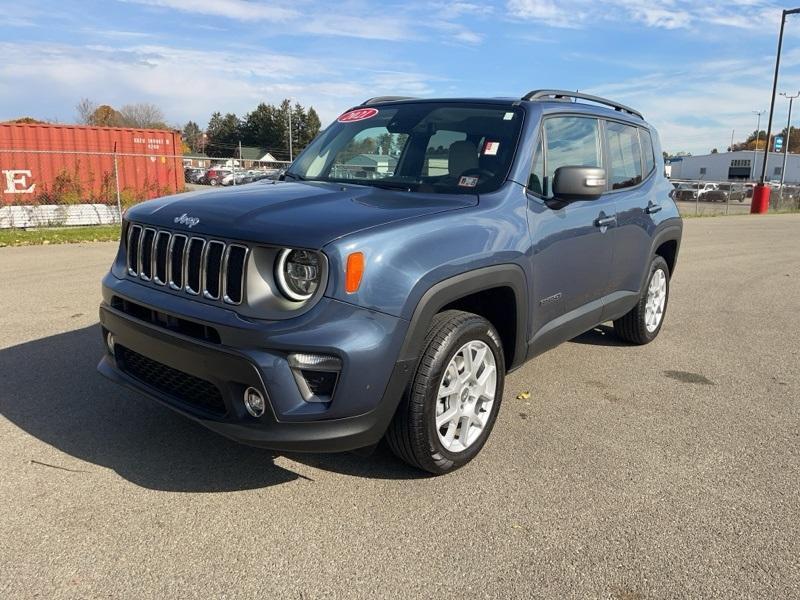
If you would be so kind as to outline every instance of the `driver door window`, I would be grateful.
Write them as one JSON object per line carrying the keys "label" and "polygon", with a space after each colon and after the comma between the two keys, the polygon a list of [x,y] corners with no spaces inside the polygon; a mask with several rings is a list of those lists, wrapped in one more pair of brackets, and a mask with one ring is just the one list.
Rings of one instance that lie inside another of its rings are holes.
{"label": "driver door window", "polygon": [[598,120],[590,117],[565,116],[548,118],[544,122],[543,130],[544,146],[543,161],[538,148],[533,166],[532,181],[541,181],[541,190],[540,195],[546,198],[553,198],[552,183],[555,172],[559,167],[570,166],[602,167],[602,147]]}

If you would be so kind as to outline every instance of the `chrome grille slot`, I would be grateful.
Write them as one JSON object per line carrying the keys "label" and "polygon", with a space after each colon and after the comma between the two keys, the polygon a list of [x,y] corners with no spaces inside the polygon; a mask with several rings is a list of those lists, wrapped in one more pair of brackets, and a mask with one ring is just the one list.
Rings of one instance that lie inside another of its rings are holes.
{"label": "chrome grille slot", "polygon": [[201,238],[190,238],[185,254],[184,269],[186,282],[184,290],[188,293],[194,295],[199,295],[202,285],[202,265],[204,254],[205,240]]}
{"label": "chrome grille slot", "polygon": [[247,247],[235,244],[231,244],[227,248],[223,262],[222,275],[224,290],[224,302],[237,305],[242,303],[243,297],[245,269],[246,261],[249,249]]}
{"label": "chrome grille slot", "polygon": [[139,270],[139,250],[142,228],[138,225],[132,225],[129,231],[127,243],[127,265],[129,274],[133,276],[138,276]]}
{"label": "chrome grille slot", "polygon": [[168,286],[171,290],[233,305],[240,305],[244,299],[247,262],[250,250],[246,245],[199,237],[190,237],[184,234],[131,223],[127,231],[126,262],[129,275],[139,280],[160,286]]}
{"label": "chrome grille slot", "polygon": [[153,269],[153,247],[155,236],[155,230],[151,228],[145,228],[141,241],[141,247],[139,253],[140,261],[140,271],[139,275],[143,280],[148,281],[152,279]]}
{"label": "chrome grille slot", "polygon": [[219,241],[209,241],[206,246],[203,263],[204,271],[204,276],[203,295],[207,298],[216,300],[220,297],[222,262],[223,256],[225,249],[225,244]]}
{"label": "chrome grille slot", "polygon": [[187,236],[179,234],[174,234],[170,242],[169,255],[169,284],[171,289],[178,290],[182,290],[184,283],[184,258],[187,242]]}
{"label": "chrome grille slot", "polygon": [[153,260],[154,264],[153,281],[159,285],[165,285],[168,280],[168,253],[170,241],[170,233],[165,231],[160,231],[156,236],[155,241],[154,258]]}

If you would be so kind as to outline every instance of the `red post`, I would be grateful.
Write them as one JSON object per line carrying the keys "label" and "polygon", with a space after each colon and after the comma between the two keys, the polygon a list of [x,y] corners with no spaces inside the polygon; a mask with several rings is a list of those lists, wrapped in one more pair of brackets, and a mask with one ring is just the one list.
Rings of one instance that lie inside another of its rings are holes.
{"label": "red post", "polygon": [[768,212],[771,187],[765,184],[761,183],[755,186],[753,193],[750,214],[764,214]]}

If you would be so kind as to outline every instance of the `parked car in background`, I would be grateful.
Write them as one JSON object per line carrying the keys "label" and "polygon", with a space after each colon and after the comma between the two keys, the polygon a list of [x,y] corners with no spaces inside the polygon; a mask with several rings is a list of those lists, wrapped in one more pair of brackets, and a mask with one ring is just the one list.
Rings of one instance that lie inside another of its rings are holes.
{"label": "parked car in background", "polygon": [[205,174],[205,169],[196,167],[185,167],[184,170],[184,179],[186,183],[199,183]]}
{"label": "parked car in background", "polygon": [[708,201],[706,197],[709,193],[716,191],[718,189],[718,185],[713,183],[700,183],[697,189],[697,197],[702,201]]}
{"label": "parked car in background", "polygon": [[703,200],[709,202],[744,202],[746,195],[744,185],[735,183],[720,183],[715,190],[707,191],[702,197]]}
{"label": "parked car in background", "polygon": [[676,186],[671,195],[675,201],[691,201],[697,199],[697,190],[695,185],[687,183],[672,184]]}
{"label": "parked car in background", "polygon": [[265,179],[272,178],[273,171],[269,171],[261,169],[252,169],[248,170],[233,172],[225,176],[220,182],[223,186],[234,185],[241,185],[251,183]]}
{"label": "parked car in background", "polygon": [[225,176],[226,176],[232,172],[230,169],[219,168],[217,167],[213,167],[207,171],[199,183],[202,183],[213,186],[220,185]]}
{"label": "parked car in background", "polygon": [[708,201],[708,194],[717,190],[718,185],[714,183],[704,182],[685,182],[677,184],[673,183],[674,189],[671,194],[674,200],[679,201],[693,201],[698,199],[702,201]]}

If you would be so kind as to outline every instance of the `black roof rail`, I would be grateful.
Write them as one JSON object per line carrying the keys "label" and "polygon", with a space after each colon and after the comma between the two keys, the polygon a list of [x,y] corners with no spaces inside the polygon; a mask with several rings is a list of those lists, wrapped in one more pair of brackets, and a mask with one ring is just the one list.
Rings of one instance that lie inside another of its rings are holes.
{"label": "black roof rail", "polygon": [[413,100],[418,98],[407,96],[379,96],[377,97],[370,98],[362,103],[361,106],[365,106],[387,102],[399,101],[404,100]]}
{"label": "black roof rail", "polygon": [[522,101],[533,101],[538,100],[543,101],[550,100],[561,101],[571,99],[578,99],[585,100],[604,105],[615,109],[616,111],[625,112],[645,120],[641,113],[627,106],[604,98],[583,93],[560,90],[544,90],[534,90],[522,97]]}

